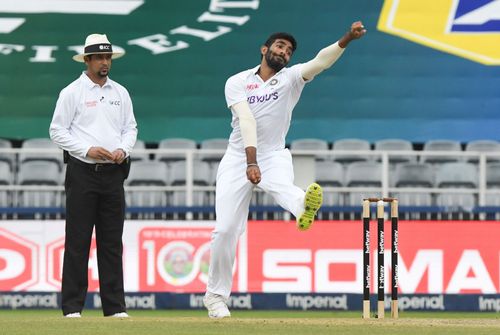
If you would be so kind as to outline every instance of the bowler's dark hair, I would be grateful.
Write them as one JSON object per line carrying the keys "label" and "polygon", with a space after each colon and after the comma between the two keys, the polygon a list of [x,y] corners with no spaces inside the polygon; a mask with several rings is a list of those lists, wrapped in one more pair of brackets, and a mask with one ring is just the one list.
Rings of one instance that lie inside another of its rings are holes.
{"label": "bowler's dark hair", "polygon": [[269,48],[277,39],[281,39],[289,41],[292,45],[292,49],[293,53],[295,51],[297,47],[297,43],[295,39],[291,34],[284,32],[278,32],[271,35],[270,35],[264,44],[265,46]]}

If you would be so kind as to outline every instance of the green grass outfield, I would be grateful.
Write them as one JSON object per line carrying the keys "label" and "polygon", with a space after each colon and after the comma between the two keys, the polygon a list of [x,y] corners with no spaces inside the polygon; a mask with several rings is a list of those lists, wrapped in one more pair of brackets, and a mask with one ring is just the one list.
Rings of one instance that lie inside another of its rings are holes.
{"label": "green grass outfield", "polygon": [[162,335],[177,334],[181,335],[228,334],[242,335],[279,334],[295,335],[306,334],[312,335],[323,334],[374,334],[409,334],[422,335],[431,334],[476,335],[483,334],[487,335],[500,334],[500,313],[457,313],[429,312],[421,313],[411,312],[401,313],[399,319],[395,320],[388,318],[381,320],[374,319],[366,320],[361,319],[361,312],[267,311],[233,311],[231,319],[213,320],[208,318],[205,311],[185,311],[173,310],[151,311],[130,311],[131,318],[125,319],[104,318],[100,311],[93,310],[85,311],[80,319],[63,318],[59,311],[51,310],[26,310],[20,311],[0,310],[0,334],[73,335],[83,334],[88,335],[106,334],[121,335]]}

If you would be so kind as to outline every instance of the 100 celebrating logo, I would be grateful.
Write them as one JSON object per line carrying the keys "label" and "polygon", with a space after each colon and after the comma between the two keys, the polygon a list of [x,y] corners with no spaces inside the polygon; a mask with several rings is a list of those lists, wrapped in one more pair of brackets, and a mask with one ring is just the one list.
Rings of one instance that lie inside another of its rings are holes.
{"label": "100 celebrating logo", "polygon": [[174,241],[164,244],[158,249],[158,241],[152,240],[147,240],[142,243],[142,247],[146,252],[146,286],[157,286],[157,274],[166,283],[176,287],[188,285],[198,278],[202,283],[206,284],[208,279],[208,272],[210,252],[210,242],[206,242],[197,248],[190,243],[183,241]]}

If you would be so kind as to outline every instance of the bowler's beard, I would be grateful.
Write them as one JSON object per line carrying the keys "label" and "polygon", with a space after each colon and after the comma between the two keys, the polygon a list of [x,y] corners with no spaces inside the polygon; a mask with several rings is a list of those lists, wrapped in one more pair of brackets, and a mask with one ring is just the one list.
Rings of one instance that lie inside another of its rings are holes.
{"label": "bowler's beard", "polygon": [[270,68],[277,72],[278,72],[288,64],[284,57],[279,56],[275,54],[269,49],[268,50],[265,55],[265,58],[267,63]]}

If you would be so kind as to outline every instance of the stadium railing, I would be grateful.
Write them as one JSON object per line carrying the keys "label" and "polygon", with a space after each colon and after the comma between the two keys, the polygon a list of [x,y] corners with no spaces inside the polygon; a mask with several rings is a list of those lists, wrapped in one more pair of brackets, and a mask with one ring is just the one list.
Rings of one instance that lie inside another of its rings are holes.
{"label": "stadium railing", "polygon": [[[463,151],[459,153],[462,161],[474,161],[478,172],[477,184],[470,188],[455,187],[445,188],[436,187],[402,188],[390,184],[395,165],[389,162],[392,156],[415,156],[417,161],[425,156],[444,156],[457,157],[457,152],[423,151],[382,151],[370,150],[362,151],[356,150],[355,154],[365,156],[368,161],[380,161],[381,167],[380,186],[366,186],[354,187],[342,186],[336,187],[324,186],[325,194],[332,193],[341,194],[345,197],[350,194],[357,194],[360,198],[366,195],[377,194],[385,197],[400,193],[428,193],[434,196],[441,194],[454,194],[473,195],[475,200],[474,206],[466,207],[458,205],[444,206],[436,206],[435,201],[429,206],[418,206],[401,204],[400,211],[403,218],[429,219],[433,218],[446,219],[499,219],[500,207],[486,203],[487,197],[500,198],[500,188],[487,188],[486,175],[488,160],[500,160],[500,153],[492,153]],[[126,193],[141,192],[184,192],[185,202],[182,206],[174,206],[168,203],[164,206],[132,206],[127,209],[127,215],[142,218],[173,218],[214,219],[213,203],[214,199],[215,185],[197,185],[193,180],[193,162],[198,157],[209,154],[222,154],[225,150],[207,149],[141,149],[133,152],[137,154],[147,154],[153,161],[155,155],[163,153],[172,154],[183,154],[185,158],[186,178],[185,185],[146,186],[125,186]],[[0,217],[5,218],[14,218],[33,217],[37,218],[64,217],[64,200],[61,207],[41,206],[19,207],[17,199],[22,192],[54,192],[64,199],[63,168],[59,185],[21,185],[16,182],[20,163],[18,159],[22,154],[31,153],[44,154],[58,152],[63,156],[60,150],[40,149],[0,148],[0,156],[13,155],[17,158],[12,167],[10,184],[0,183],[0,194],[8,194],[7,203],[0,203]],[[343,202],[336,204],[325,204],[320,213],[320,218],[331,219],[359,218],[359,204]],[[252,202],[250,218],[259,219],[289,219],[290,215],[276,205],[263,206],[256,202]],[[314,157],[353,154],[353,151],[312,150],[291,150],[293,157],[308,157],[314,161]],[[195,204],[193,200],[195,192],[206,192],[211,203],[203,204]],[[314,172],[311,170],[311,180],[314,180]],[[345,169],[350,168],[346,164]]]}

